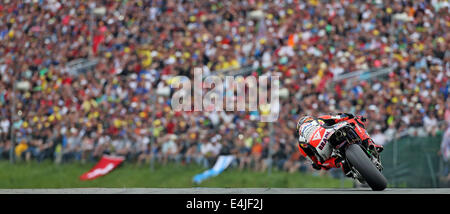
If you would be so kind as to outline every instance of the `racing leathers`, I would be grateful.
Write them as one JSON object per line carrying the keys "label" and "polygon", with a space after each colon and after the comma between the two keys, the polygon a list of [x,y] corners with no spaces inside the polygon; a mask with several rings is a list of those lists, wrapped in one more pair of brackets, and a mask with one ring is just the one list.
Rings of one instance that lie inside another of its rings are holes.
{"label": "racing leathers", "polygon": [[[317,170],[324,169],[337,168],[341,167],[341,160],[335,157],[331,157],[326,160],[319,160],[315,147],[310,144],[309,140],[312,139],[312,135],[321,127],[321,124],[324,124],[328,126],[331,126],[340,122],[348,120],[355,118],[353,114],[344,113],[340,113],[336,115],[324,115],[316,118],[309,116],[301,117],[297,124],[296,134],[298,138],[298,145],[300,153],[304,156],[308,158],[312,161],[312,167]],[[377,150],[377,151],[381,152],[383,147],[375,144],[368,136],[366,139],[362,139],[362,141],[374,146]],[[344,174],[348,176],[349,169],[343,168]],[[363,119],[361,125],[364,126],[363,121],[366,120],[362,117],[358,117]]]}

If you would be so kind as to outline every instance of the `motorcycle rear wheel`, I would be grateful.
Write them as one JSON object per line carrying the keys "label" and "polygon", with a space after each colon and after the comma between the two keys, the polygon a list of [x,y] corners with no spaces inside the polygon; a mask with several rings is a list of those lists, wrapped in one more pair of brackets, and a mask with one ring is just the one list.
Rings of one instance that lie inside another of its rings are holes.
{"label": "motorcycle rear wheel", "polygon": [[375,191],[381,191],[385,189],[387,185],[387,180],[371,161],[358,144],[353,144],[348,146],[345,152],[346,157],[349,162],[362,176],[370,187]]}

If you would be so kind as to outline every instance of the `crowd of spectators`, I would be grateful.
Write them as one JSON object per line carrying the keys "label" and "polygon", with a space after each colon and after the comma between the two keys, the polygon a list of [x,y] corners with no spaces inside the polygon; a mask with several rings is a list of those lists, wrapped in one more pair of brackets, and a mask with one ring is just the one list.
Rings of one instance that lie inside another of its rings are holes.
{"label": "crowd of spectators", "polygon": [[[153,159],[165,163],[172,161],[210,166],[218,154],[236,154],[238,167],[265,170],[270,164],[291,172],[308,169],[298,152],[294,132],[297,118],[302,114],[316,115],[334,112],[346,112],[365,115],[368,119],[368,129],[378,143],[383,144],[402,135],[436,135],[450,120],[449,82],[450,66],[449,2],[445,0],[392,1],[318,0],[228,1],[210,0],[194,1],[180,0],[68,1],[46,0],[4,1],[0,6],[0,152],[2,158],[7,158],[12,144],[11,136],[15,136],[14,156],[26,159],[65,161],[92,161],[104,154],[122,155],[140,164]],[[278,75],[284,95],[280,97],[281,107],[278,120],[271,126],[258,120],[259,112],[208,112],[173,112],[170,106],[170,82],[174,76],[183,75],[192,78],[194,67],[201,67],[206,74],[216,72],[250,68],[250,75]],[[333,82],[337,76],[361,70],[392,68],[385,77],[349,82]],[[68,66],[69,62],[80,59],[98,61],[92,69],[75,72]]]}

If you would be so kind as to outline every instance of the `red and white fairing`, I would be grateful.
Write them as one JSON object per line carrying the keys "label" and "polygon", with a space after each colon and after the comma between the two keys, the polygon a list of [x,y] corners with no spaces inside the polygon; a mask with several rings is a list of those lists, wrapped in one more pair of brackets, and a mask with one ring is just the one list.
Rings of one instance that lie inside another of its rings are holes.
{"label": "red and white fairing", "polygon": [[329,137],[337,130],[347,124],[347,122],[342,122],[336,125],[331,128],[327,129],[320,125],[324,125],[319,123],[323,122],[319,120],[318,121],[315,120],[309,123],[303,125],[299,129],[299,139],[305,141],[311,145],[316,148],[316,150],[323,160],[327,160],[331,157],[333,149],[331,144],[328,143]]}

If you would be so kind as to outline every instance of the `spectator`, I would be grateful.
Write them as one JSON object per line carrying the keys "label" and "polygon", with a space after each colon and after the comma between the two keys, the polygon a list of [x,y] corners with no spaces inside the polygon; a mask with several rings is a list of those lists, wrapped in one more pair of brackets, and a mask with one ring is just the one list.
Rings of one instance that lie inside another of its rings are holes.
{"label": "spectator", "polygon": [[275,143],[273,148],[272,163],[266,161],[265,163],[265,167],[263,168],[266,168],[272,164],[280,170],[282,170],[287,159],[287,155],[284,150],[284,144],[282,148],[279,143]]}
{"label": "spectator", "polygon": [[151,159],[151,147],[150,138],[144,136],[140,136],[137,141],[138,141],[137,147],[138,145],[137,152],[137,165],[141,165],[143,163],[141,162],[149,163]]}
{"label": "spectator", "polygon": [[262,159],[263,147],[261,142],[259,142],[259,138],[257,138],[257,142],[253,143],[252,147],[251,148],[251,162],[253,166],[253,170],[256,171],[260,171],[262,168]]}
{"label": "spectator", "polygon": [[81,158],[81,162],[84,163],[89,159],[91,158],[90,154],[91,155],[94,148],[94,138],[88,136],[84,136],[81,143],[81,152],[82,150]]}
{"label": "spectator", "polygon": [[211,141],[207,141],[205,138],[206,142],[202,145],[201,150],[201,152],[208,162],[208,166],[212,165],[215,160],[220,152],[222,146],[219,142],[218,144],[218,136],[221,136],[219,135],[218,135],[211,138]]}
{"label": "spectator", "polygon": [[10,121],[8,119],[4,118],[4,119],[0,121],[0,139],[5,139],[9,136],[6,136],[9,134],[10,126]]}
{"label": "spectator", "polygon": [[189,133],[189,136],[187,140],[188,144],[186,145],[187,149],[185,155],[185,159],[187,164],[191,163],[192,159],[197,160],[200,158],[199,146],[198,145],[196,141],[196,139],[197,135],[194,133]]}
{"label": "spectator", "polygon": [[239,159],[239,169],[242,170],[246,167],[250,166],[251,160],[250,155],[250,151],[251,151],[244,143],[242,134],[241,136],[240,134],[237,140],[238,156],[237,158]]}
{"label": "spectator", "polygon": [[381,131],[381,126],[379,125],[375,125],[375,130],[371,135],[372,140],[377,144],[379,145],[383,145],[387,142],[386,137]]}
{"label": "spectator", "polygon": [[15,148],[15,154],[16,156],[19,160],[23,158],[22,157],[24,153],[28,148],[28,147],[27,143],[25,139],[22,139],[23,140],[19,141],[19,143]]}
{"label": "spectator", "polygon": [[63,146],[63,153],[62,151],[63,157],[63,161],[66,162],[74,159],[78,161],[79,160],[81,160],[81,138],[84,134],[84,130],[79,131],[75,128],[74,127],[70,128],[65,146]]}
{"label": "spectator", "polygon": [[431,134],[434,135],[436,134],[438,126],[438,122],[436,117],[434,113],[433,113],[429,115],[431,116],[425,116],[424,119],[424,125],[426,132]]}
{"label": "spectator", "polygon": [[1,144],[2,146],[2,153],[0,153],[0,155],[1,157],[6,159],[10,157],[11,142],[10,140],[6,140],[5,142]]}
{"label": "spectator", "polygon": [[163,156],[162,163],[166,165],[169,159],[174,160],[178,160],[178,149],[176,143],[174,142],[177,138],[176,135],[170,134],[169,134],[162,138],[164,141],[164,143],[162,145],[162,154]]}

